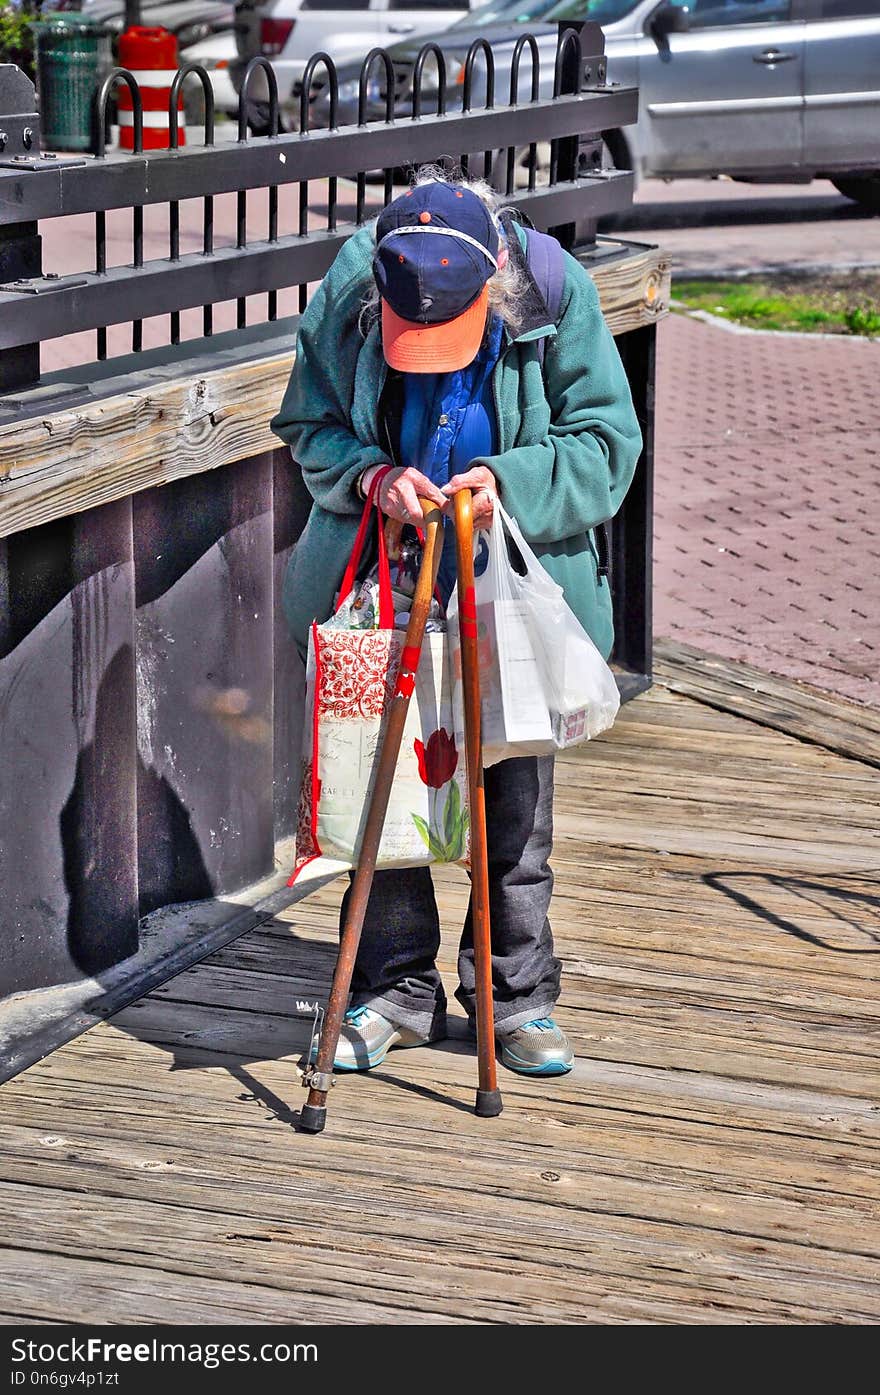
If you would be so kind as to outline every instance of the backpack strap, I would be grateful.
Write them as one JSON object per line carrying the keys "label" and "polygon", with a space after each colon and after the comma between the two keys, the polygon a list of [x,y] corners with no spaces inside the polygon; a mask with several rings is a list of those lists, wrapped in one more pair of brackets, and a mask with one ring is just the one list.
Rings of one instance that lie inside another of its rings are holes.
{"label": "backpack strap", "polygon": [[[557,324],[559,318],[565,279],[565,269],[563,251],[556,238],[526,226],[527,254],[528,264],[552,321]],[[537,345],[539,360],[543,369],[546,341],[541,339]]]}
{"label": "backpack strap", "polygon": [[[551,320],[558,324],[565,281],[565,264],[563,251],[557,239],[534,228],[519,211],[502,215],[502,223],[509,238],[516,235],[510,226],[505,224],[505,217],[519,221],[524,228],[526,239],[526,264]],[[597,573],[600,578],[608,575],[610,550],[607,526],[604,522],[593,530],[597,556]],[[535,346],[543,375],[547,339],[540,339]]]}
{"label": "backpack strap", "polygon": [[[534,228],[527,216],[520,209],[504,209],[499,217],[508,241],[510,255],[526,268],[531,286],[531,300],[539,302],[530,304],[529,309],[539,313],[545,310],[549,318],[554,324],[558,322],[565,282],[565,265],[563,251],[557,239]],[[535,346],[543,373],[546,339],[540,339]],[[518,223],[525,233],[526,247],[524,251],[513,225]]]}

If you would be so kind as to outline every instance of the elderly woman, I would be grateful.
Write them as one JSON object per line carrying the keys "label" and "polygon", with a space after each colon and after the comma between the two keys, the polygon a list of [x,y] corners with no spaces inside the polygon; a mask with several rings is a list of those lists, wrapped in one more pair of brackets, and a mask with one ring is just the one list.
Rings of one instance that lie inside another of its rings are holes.
{"label": "elderly woman", "polygon": [[[603,654],[612,648],[610,589],[599,568],[593,530],[615,514],[631,481],[642,443],[622,362],[600,312],[593,282],[578,262],[564,253],[564,282],[556,315],[550,312],[529,266],[525,229],[498,214],[491,189],[474,181],[448,182],[434,172],[386,207],[377,220],[349,238],[301,318],[294,371],[273,429],[291,448],[315,503],[284,580],[284,608],[299,649],[305,654],[310,623],[330,616],[367,491],[381,469],[377,500],[384,513],[404,525],[404,542],[414,543],[422,496],[443,507],[448,517],[439,581],[446,596],[454,578],[450,497],[465,487],[473,490],[476,526],[490,524],[495,495],[518,521],[526,538]],[[503,760],[485,772],[495,1024],[502,1063],[523,1074],[556,1075],[571,1070],[573,1049],[552,1015],[561,987],[550,925],[553,757]],[[377,871],[372,889],[335,1067],[362,1070],[381,1062],[390,1048],[435,1042],[446,1035],[446,999],[435,961],[441,937],[429,868]],[[474,1023],[474,963],[469,911],[459,945],[457,997]]]}

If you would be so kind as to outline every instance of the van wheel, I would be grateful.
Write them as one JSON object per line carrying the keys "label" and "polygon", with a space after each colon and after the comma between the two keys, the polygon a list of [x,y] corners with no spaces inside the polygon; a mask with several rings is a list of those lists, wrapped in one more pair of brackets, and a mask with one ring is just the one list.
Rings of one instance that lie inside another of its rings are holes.
{"label": "van wheel", "polygon": [[[604,131],[603,137],[601,169],[630,169],[632,163],[629,157],[626,144],[619,131]],[[610,213],[599,219],[598,228],[599,233],[608,233],[621,226],[625,226],[628,210],[623,210],[619,213]]]}
{"label": "van wheel", "polygon": [[[618,132],[604,132],[601,156],[601,169],[627,168],[626,148]],[[530,170],[529,147],[524,146],[516,149],[514,156],[513,190],[528,188]],[[536,183],[539,187],[548,183],[551,158],[551,146],[549,142],[539,142],[536,147],[535,158]],[[508,151],[495,152],[490,176],[493,187],[503,193],[506,187]],[[471,161],[474,169],[481,168],[476,156]]]}
{"label": "van wheel", "polygon": [[880,172],[862,176],[842,176],[831,181],[841,194],[856,202],[870,213],[876,215],[880,215]]}

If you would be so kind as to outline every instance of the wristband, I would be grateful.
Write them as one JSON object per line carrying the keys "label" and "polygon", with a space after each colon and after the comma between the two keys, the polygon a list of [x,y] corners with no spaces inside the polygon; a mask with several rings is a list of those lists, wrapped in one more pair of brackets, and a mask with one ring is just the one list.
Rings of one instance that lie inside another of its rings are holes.
{"label": "wristband", "polygon": [[368,497],[373,483],[379,471],[386,472],[392,467],[385,464],[379,464],[367,468],[361,475],[358,482],[358,487],[364,499]]}

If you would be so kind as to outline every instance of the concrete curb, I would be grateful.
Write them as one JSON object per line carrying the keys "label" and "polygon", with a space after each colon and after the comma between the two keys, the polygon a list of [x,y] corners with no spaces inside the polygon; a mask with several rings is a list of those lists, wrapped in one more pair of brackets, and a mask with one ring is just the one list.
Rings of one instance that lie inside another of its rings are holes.
{"label": "concrete curb", "polygon": [[708,281],[745,280],[764,275],[787,275],[797,277],[806,277],[810,275],[832,275],[841,273],[861,271],[867,273],[880,272],[880,261],[839,262],[760,263],[747,267],[738,267],[706,270],[698,268],[678,267],[673,264],[673,279],[696,279]]}

